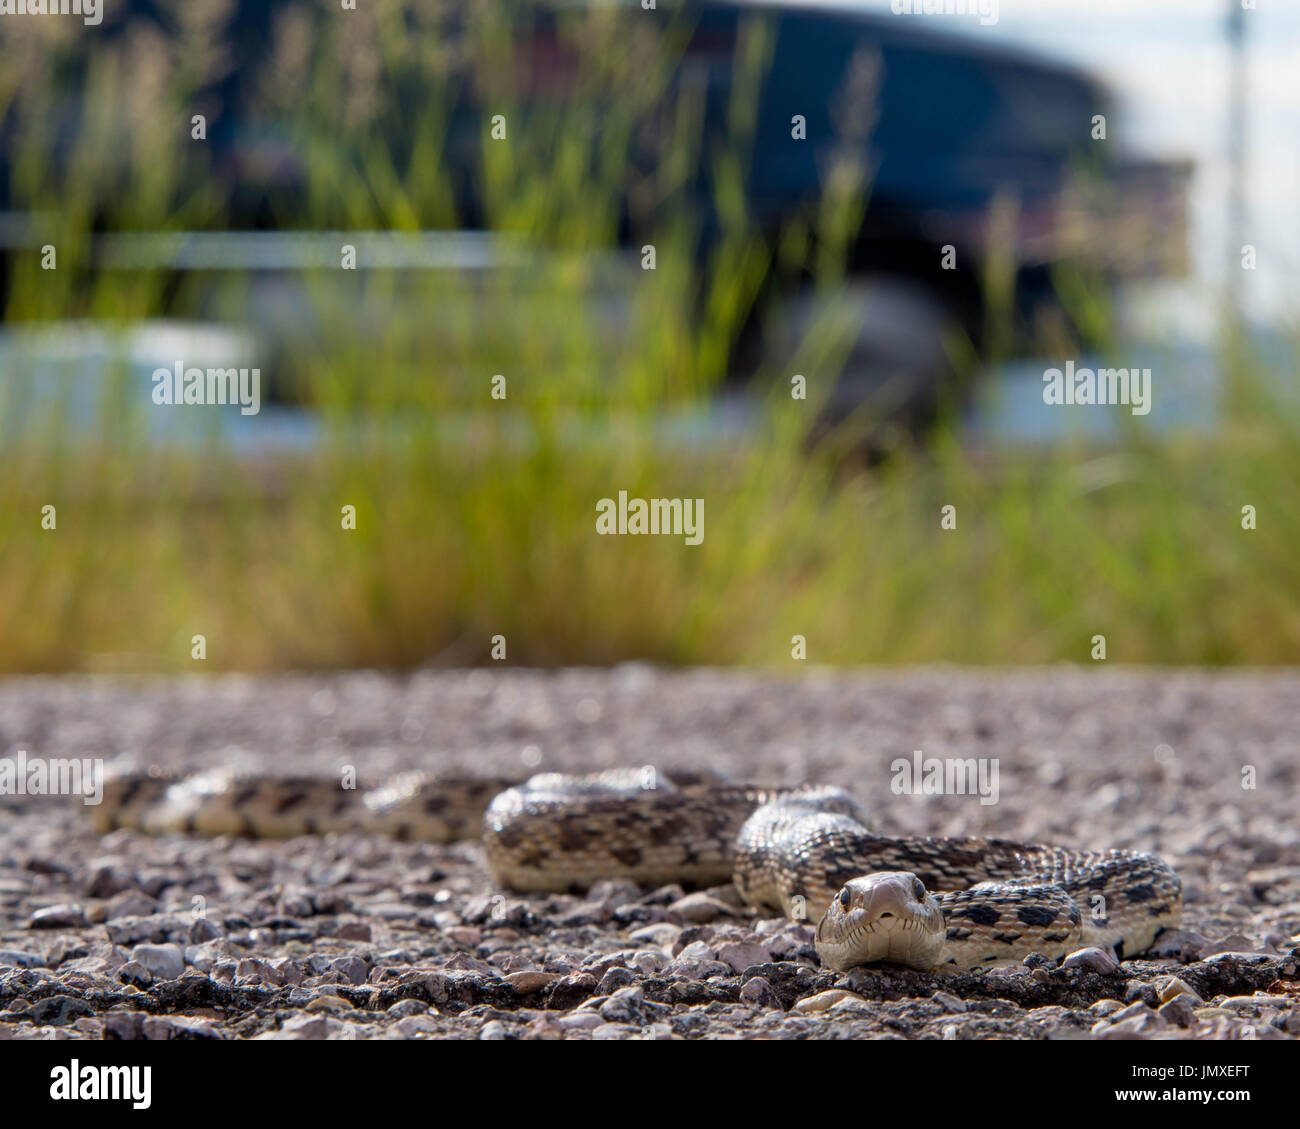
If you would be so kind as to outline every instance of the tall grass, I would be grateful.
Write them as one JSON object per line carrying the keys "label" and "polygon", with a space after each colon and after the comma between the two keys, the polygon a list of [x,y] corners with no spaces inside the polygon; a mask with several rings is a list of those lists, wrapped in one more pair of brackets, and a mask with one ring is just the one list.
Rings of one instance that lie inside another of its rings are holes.
{"label": "tall grass", "polygon": [[[303,452],[247,457],[219,438],[168,448],[148,440],[148,381],[124,361],[113,366],[94,422],[76,425],[69,396],[32,397],[36,369],[10,363],[0,382],[0,671],[254,669],[487,663],[499,635],[509,663],[754,663],[792,666],[792,637],[804,636],[809,661],[843,663],[1088,661],[1094,635],[1106,635],[1109,661],[1148,663],[1294,663],[1300,642],[1300,515],[1291,500],[1300,466],[1297,414],[1266,392],[1253,357],[1231,353],[1227,422],[1213,438],[1157,439],[1138,424],[1114,450],[1074,443],[989,458],[966,449],[952,428],[869,469],[805,447],[805,436],[846,349],[842,326],[819,325],[792,358],[771,357],[758,385],[762,409],[744,440],[668,441],[663,422],[707,410],[727,374],[729,352],[773,265],[738,190],[764,40],[747,35],[732,107],[733,151],[701,151],[698,106],[683,97],[660,124],[672,137],[651,169],[637,167],[639,113],[662,94],[670,52],[629,39],[616,11],[576,16],[565,32],[583,63],[576,109],[549,108],[520,87],[508,56],[509,30],[482,7],[452,50],[437,8],[400,23],[389,6],[347,25],[297,14],[283,23],[265,94],[309,164],[308,191],[279,219],[298,228],[410,231],[456,224],[449,140],[456,83],[474,81],[509,124],[508,141],[483,143],[477,168],[489,227],[539,252],[518,269],[488,273],[304,270],[310,314],[271,374],[323,423],[320,443]],[[177,281],[159,271],[106,272],[89,261],[93,222],[114,230],[177,230],[219,222],[228,206],[208,183],[179,176],[198,157],[185,129],[195,91],[224,64],[196,15],[169,39],[135,38],[97,54],[79,86],[84,107],[71,161],[56,161],[47,130],[60,43],[31,44],[0,94],[20,122],[11,195],[46,216],[61,269],[44,272],[37,249],[12,257],[6,318],[11,327],[86,317],[122,332],[165,310],[244,310],[257,280],[239,273]],[[834,294],[866,185],[847,157],[820,206],[788,229],[777,250]],[[597,536],[595,502],[623,490],[632,496],[704,498],[704,539]],[[657,268],[607,259],[630,167],[654,202]],[[697,233],[684,186],[699,166],[709,167],[724,228],[708,272],[689,265]],[[391,147],[391,117],[417,114],[413,147]],[[624,318],[612,325],[602,311],[613,292],[630,294]],[[790,399],[789,375],[810,374],[810,400]],[[1101,293],[1076,287],[1070,299],[1105,310]],[[1258,529],[1242,530],[1241,506],[1256,506]],[[940,528],[945,505],[956,506],[957,529]],[[1004,301],[990,264],[990,310]],[[494,375],[506,376],[506,400],[491,398]],[[44,505],[56,506],[57,528],[41,528]],[[343,528],[342,507],[356,507],[356,530]],[[190,657],[197,634],[206,636],[206,659]]]}

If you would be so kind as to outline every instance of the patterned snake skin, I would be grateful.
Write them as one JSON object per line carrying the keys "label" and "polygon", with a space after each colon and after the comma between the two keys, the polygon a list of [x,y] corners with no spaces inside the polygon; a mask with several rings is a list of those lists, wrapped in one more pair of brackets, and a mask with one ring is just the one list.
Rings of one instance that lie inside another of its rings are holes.
{"label": "patterned snake skin", "polygon": [[238,777],[226,772],[207,772],[172,782],[141,774],[111,778],[93,817],[100,831],[126,827],[149,833],[232,834],[272,838],[357,830],[403,838],[443,842],[482,836],[487,866],[498,885],[521,892],[578,890],[600,879],[622,878],[647,886],[676,883],[701,887],[733,881],[747,903],[818,923],[815,944],[823,965],[838,969],[882,960],[923,969],[964,969],[1021,961],[1029,952],[1055,958],[1094,944],[1124,957],[1140,953],[1181,919],[1181,882],[1169,866],[1154,856],[1122,851],[1087,852],[987,838],[886,837],[873,834],[858,802],[840,789],[813,787],[776,791],[734,785],[708,774],[615,770],[584,777],[542,774],[517,787],[499,779],[404,774],[368,792],[326,778]]}

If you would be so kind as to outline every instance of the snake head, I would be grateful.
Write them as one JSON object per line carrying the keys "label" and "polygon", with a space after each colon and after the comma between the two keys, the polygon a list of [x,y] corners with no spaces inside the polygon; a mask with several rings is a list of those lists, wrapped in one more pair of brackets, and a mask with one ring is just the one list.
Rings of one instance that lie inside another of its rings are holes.
{"label": "snake head", "polygon": [[851,880],[837,893],[816,929],[815,946],[823,966],[836,971],[874,962],[890,962],[925,971],[936,967],[946,939],[946,922],[937,901],[917,876],[909,871],[877,872]]}

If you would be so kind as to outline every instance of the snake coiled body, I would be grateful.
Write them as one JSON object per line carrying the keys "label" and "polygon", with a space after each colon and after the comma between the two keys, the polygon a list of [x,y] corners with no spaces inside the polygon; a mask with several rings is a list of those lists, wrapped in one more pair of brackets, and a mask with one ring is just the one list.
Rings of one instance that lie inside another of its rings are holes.
{"label": "snake coiled body", "polygon": [[642,768],[578,777],[543,773],[518,786],[499,779],[404,774],[368,791],[323,778],[252,777],[212,771],[172,782],[143,775],[111,779],[94,817],[101,831],[125,826],[150,833],[233,834],[282,838],[302,834],[355,831],[442,842],[481,836],[488,868],[498,885],[523,893],[581,890],[602,879],[625,879],[644,885],[710,886],[733,880],[745,902],[817,924],[816,947],[823,964],[836,969],[883,960],[924,969],[966,969],[1019,961],[1032,952],[1055,958],[1092,944],[1129,957],[1145,951],[1163,930],[1176,927],[1181,917],[1181,883],[1172,869],[1156,856],[1117,850],[1094,852],[984,838],[891,837],[874,834],[858,801],[838,788],[766,789],[736,785],[706,774],[665,774]]}

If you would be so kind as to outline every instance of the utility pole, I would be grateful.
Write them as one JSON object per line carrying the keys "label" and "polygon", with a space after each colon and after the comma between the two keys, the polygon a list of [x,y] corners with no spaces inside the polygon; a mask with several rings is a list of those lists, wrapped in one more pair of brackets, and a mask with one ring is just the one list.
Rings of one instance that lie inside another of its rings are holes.
{"label": "utility pole", "polygon": [[1245,0],[1228,0],[1229,8],[1227,26],[1229,53],[1228,98],[1226,119],[1227,193],[1227,256],[1224,284],[1224,309],[1231,332],[1236,333],[1241,327],[1243,313],[1242,290],[1247,279],[1242,269],[1242,247],[1246,243],[1247,205],[1246,165],[1247,161],[1247,98],[1246,17]]}

